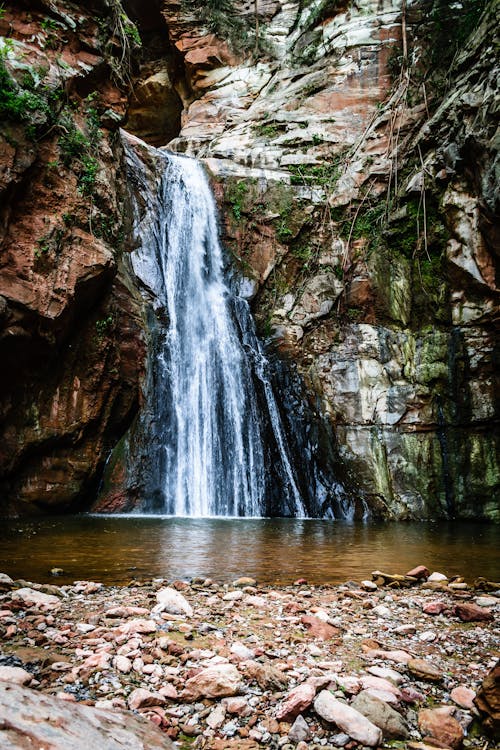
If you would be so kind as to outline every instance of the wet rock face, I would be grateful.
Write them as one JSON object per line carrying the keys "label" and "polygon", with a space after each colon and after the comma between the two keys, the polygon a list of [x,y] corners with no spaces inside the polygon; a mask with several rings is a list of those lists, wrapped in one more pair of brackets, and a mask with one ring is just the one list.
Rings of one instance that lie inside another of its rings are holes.
{"label": "wet rock face", "polygon": [[[128,210],[124,183],[121,174],[122,150],[117,130],[125,112],[126,63],[111,74],[114,56],[124,40],[112,35],[113,17],[100,2],[83,11],[60,2],[45,8],[30,8],[29,3],[15,8],[6,2],[0,23],[0,34],[4,36],[1,64],[0,188],[1,216],[0,324],[1,388],[0,485],[3,505],[0,512],[22,513],[45,509],[75,508],[95,485],[96,476],[111,446],[136,410],[142,359],[141,307],[131,285],[124,252]],[[107,35],[102,35],[106,23],[110,24]]]}
{"label": "wet rock face", "polygon": [[[499,517],[496,493],[499,479],[493,333],[498,307],[498,241],[493,226],[498,224],[498,196],[492,178],[498,158],[491,39],[498,20],[492,3],[482,21],[469,8],[436,24],[427,6],[416,3],[403,12],[401,2],[363,3],[264,3],[259,12],[259,45],[265,53],[254,59],[255,25],[245,4],[235,4],[238,17],[246,28],[249,48],[232,47],[233,59],[209,36],[198,15],[183,13],[174,2],[164,4],[170,38],[186,62],[189,84],[184,89],[181,133],[169,146],[206,160],[224,216],[225,242],[254,286],[252,304],[263,334],[296,364],[335,428],[342,457],[357,493],[382,517]],[[449,84],[444,84],[443,71],[449,67],[451,50],[457,50]],[[405,49],[419,61],[408,71],[402,63]],[[425,83],[418,93],[409,81],[415,73]]]}

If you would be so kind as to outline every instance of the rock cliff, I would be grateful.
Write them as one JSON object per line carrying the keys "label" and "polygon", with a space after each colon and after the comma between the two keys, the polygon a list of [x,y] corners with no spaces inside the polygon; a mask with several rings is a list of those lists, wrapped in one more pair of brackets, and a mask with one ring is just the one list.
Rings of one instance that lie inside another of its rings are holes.
{"label": "rock cliff", "polygon": [[245,2],[181,0],[148,3],[96,0],[91,4],[27,0],[3,6],[0,21],[0,76],[2,119],[0,134],[2,348],[3,355],[1,488],[11,512],[43,507],[75,508],[94,493],[107,456],[137,411],[143,366],[143,308],[128,271],[130,217],[118,125],[149,141],[205,160],[222,210],[224,243],[247,279],[260,332],[297,371],[333,426],[351,491],[383,517],[498,517],[498,404],[495,400],[495,327],[498,316],[498,192],[498,150],[495,40],[498,33],[498,4],[466,0],[459,6],[442,0],[334,0]]}
{"label": "rock cliff", "polygon": [[128,424],[139,400],[139,379],[143,358],[141,308],[123,257],[127,232],[127,201],[121,169],[122,151],[117,128],[125,113],[130,72],[129,64],[136,31],[117,2],[93,2],[82,8],[67,2],[3,3],[0,13],[0,108],[1,276],[0,287],[2,379],[0,457],[2,511],[24,513],[40,509],[77,508],[95,486],[107,454]]}
{"label": "rock cliff", "polygon": [[226,47],[205,33],[192,4],[165,4],[171,39],[184,57],[187,82],[181,133],[169,146],[203,158],[214,175],[225,218],[226,243],[255,287],[254,309],[262,331],[298,368],[334,424],[343,459],[350,473],[352,486],[379,514],[396,518],[454,516],[498,518],[498,406],[495,402],[495,327],[498,315],[497,260],[498,193],[495,189],[498,155],[495,37],[498,25],[498,6],[491,3],[410,3],[364,0],[360,2],[258,3],[258,35],[252,5],[239,5],[239,28],[252,52],[231,61]]}

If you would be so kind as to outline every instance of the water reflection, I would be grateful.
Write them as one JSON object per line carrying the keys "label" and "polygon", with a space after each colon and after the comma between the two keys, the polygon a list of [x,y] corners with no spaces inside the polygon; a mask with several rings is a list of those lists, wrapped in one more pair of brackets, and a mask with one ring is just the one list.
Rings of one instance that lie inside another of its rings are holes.
{"label": "water reflection", "polygon": [[78,579],[95,579],[110,583],[154,577],[189,579],[196,576],[211,577],[218,581],[230,581],[241,575],[250,575],[262,583],[290,583],[299,577],[305,577],[312,583],[333,583],[366,577],[376,568],[392,572],[404,572],[418,563],[451,575],[460,573],[470,580],[479,575],[498,580],[500,576],[500,526],[458,522],[428,523],[397,523],[376,525],[352,524],[319,520],[271,519],[191,519],[129,516],[74,516],[33,521],[2,520],[0,536],[0,570],[12,576],[39,581],[51,581],[50,568],[59,567],[66,571],[57,582],[71,582]]}

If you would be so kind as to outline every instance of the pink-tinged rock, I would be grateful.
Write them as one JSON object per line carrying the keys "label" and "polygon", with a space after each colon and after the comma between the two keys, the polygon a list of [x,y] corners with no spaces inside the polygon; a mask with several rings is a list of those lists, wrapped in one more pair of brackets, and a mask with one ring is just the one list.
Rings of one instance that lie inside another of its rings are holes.
{"label": "pink-tinged rock", "polygon": [[9,666],[0,666],[0,681],[4,681],[23,686],[30,684],[34,676],[22,668]]}
{"label": "pink-tinged rock", "polygon": [[336,699],[329,691],[324,690],[319,693],[314,702],[314,709],[318,715],[326,721],[336,725],[353,739],[365,746],[375,747],[382,742],[382,731],[360,713],[348,705]]}
{"label": "pink-tinged rock", "polygon": [[158,603],[153,610],[153,612],[166,612],[172,614],[184,615],[190,618],[193,614],[193,609],[185,597],[178,591],[172,588],[167,587],[158,591],[156,597]]}
{"label": "pink-tinged rock", "polygon": [[420,679],[431,681],[440,681],[443,677],[442,671],[429,662],[422,659],[411,659],[408,663],[408,668],[413,675]]}
{"label": "pink-tinged rock", "polygon": [[201,698],[215,698],[231,696],[239,693],[242,687],[241,680],[241,676],[237,668],[231,664],[220,664],[202,670],[191,678],[187,680],[182,696],[186,700],[197,700]]}
{"label": "pink-tinged rock", "polygon": [[366,652],[366,656],[371,659],[375,659],[379,658],[385,660],[392,661],[403,664],[407,664],[412,658],[407,652],[400,650],[396,650],[386,651],[382,649],[370,649]]}
{"label": "pink-tinged rock", "polygon": [[450,715],[450,707],[442,707],[431,709],[422,709],[418,715],[418,725],[420,730],[423,734],[428,735],[447,746],[453,748],[459,748],[462,744],[464,733],[462,728],[458,721]]}
{"label": "pink-tinged rock", "polygon": [[131,660],[127,657],[122,655],[118,655],[115,659],[114,664],[115,668],[120,672],[124,674],[128,674],[132,669],[132,664]]}
{"label": "pink-tinged rock", "polygon": [[411,704],[425,701],[425,696],[415,688],[412,686],[406,686],[401,689],[401,699],[403,702]]}
{"label": "pink-tinged rock", "polygon": [[465,622],[482,621],[491,621],[495,618],[489,609],[484,608],[472,603],[458,603],[453,608],[453,613]]}
{"label": "pink-tinged rock", "polygon": [[218,703],[215,707],[206,718],[206,722],[207,726],[214,730],[218,729],[225,721],[226,711],[226,707],[222,703]]}
{"label": "pink-tinged rock", "polygon": [[224,704],[228,713],[239,716],[243,717],[248,716],[252,713],[252,709],[247,702],[247,698],[241,697],[232,697],[223,699],[223,704]]}
{"label": "pink-tinged rock", "polygon": [[87,669],[98,669],[100,670],[107,669],[110,663],[111,659],[111,654],[104,652],[100,652],[90,655],[77,669],[77,671],[81,671]]}
{"label": "pink-tinged rock", "polygon": [[243,603],[247,606],[251,606],[260,609],[266,607],[267,601],[262,597],[255,595],[248,595],[245,599]]}
{"label": "pink-tinged rock", "polygon": [[13,600],[22,602],[27,607],[34,607],[43,612],[46,611],[53,611],[59,609],[61,605],[61,601],[58,597],[28,588],[21,588],[11,593],[11,597]]}
{"label": "pink-tinged rock", "polygon": [[439,615],[445,611],[449,608],[444,602],[440,601],[431,601],[423,605],[422,610],[425,614],[435,615]]}
{"label": "pink-tinged rock", "polygon": [[101,750],[120,747],[124,749],[143,748],[150,750],[173,750],[173,746],[169,738],[146,720],[132,714],[126,715],[115,710],[103,710],[64,700],[13,684],[5,684],[0,691],[0,721],[2,740],[2,747],[23,748],[50,748],[50,750]]}
{"label": "pink-tinged rock", "polygon": [[123,624],[117,628],[118,632],[123,635],[128,635],[136,633],[148,634],[156,632],[157,627],[155,621],[142,619],[135,619]]}
{"label": "pink-tinged rock", "polygon": [[364,689],[374,689],[389,693],[395,696],[399,700],[401,696],[400,690],[390,681],[383,678],[371,675],[361,676],[361,684]]}
{"label": "pink-tinged rock", "polygon": [[294,585],[298,586],[303,585],[307,585],[308,582],[307,579],[303,578],[298,578],[294,583]]}
{"label": "pink-tinged rock", "polygon": [[351,676],[337,675],[333,675],[335,681],[339,687],[342,690],[349,695],[354,695],[360,692],[361,688],[361,682],[357,677]]}
{"label": "pink-tinged rock", "polygon": [[430,572],[424,565],[420,565],[407,572],[405,576],[410,576],[416,578],[420,580],[429,578]]}
{"label": "pink-tinged rock", "polygon": [[143,607],[125,606],[118,606],[105,610],[104,614],[106,617],[119,618],[124,618],[132,616],[136,617],[140,617],[149,614],[149,610]]}
{"label": "pink-tinged rock", "polygon": [[174,685],[167,683],[160,688],[158,692],[161,695],[165,698],[169,700],[177,700],[178,696],[178,692]]}
{"label": "pink-tinged rock", "polygon": [[128,705],[131,710],[136,710],[152,706],[160,706],[166,703],[165,697],[159,693],[154,693],[143,688],[134,689],[128,698]]}
{"label": "pink-tinged rock", "polygon": [[278,709],[276,713],[276,719],[279,721],[291,721],[297,716],[309,708],[315,698],[316,690],[313,685],[306,683],[302,683],[290,691],[282,704]]}
{"label": "pink-tinged rock", "polygon": [[334,627],[323,621],[319,618],[311,615],[305,615],[301,617],[301,623],[305,626],[309,633],[311,635],[321,640],[329,640],[339,635],[339,629]]}
{"label": "pink-tinged rock", "polygon": [[474,708],[474,704],[473,702],[476,696],[476,692],[464,685],[460,685],[452,689],[450,695],[451,698],[456,704],[465,709],[469,709],[469,710]]}

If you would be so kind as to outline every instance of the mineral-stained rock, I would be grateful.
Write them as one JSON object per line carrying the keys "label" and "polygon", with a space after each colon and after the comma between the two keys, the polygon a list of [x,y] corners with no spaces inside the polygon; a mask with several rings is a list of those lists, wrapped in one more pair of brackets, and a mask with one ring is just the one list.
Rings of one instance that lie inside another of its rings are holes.
{"label": "mineral-stained rock", "polygon": [[460,747],[464,737],[464,732],[459,722],[450,715],[454,708],[446,706],[432,709],[422,709],[418,715],[418,721],[419,727],[422,733],[430,736],[449,747],[456,748]]}
{"label": "mineral-stained rock", "polygon": [[129,708],[133,710],[150,706],[157,706],[165,704],[165,697],[158,693],[153,693],[145,688],[138,688],[133,690],[128,699]]}
{"label": "mineral-stained rock", "polygon": [[461,707],[469,710],[474,708],[474,700],[476,696],[476,693],[465,685],[459,685],[451,690],[450,697],[455,703]]}
{"label": "mineral-stained rock", "polygon": [[53,611],[59,609],[61,605],[61,601],[59,597],[48,594],[26,587],[15,590],[11,595],[13,600],[21,602],[27,607],[34,607],[43,612],[46,611]]}
{"label": "mineral-stained rock", "polygon": [[477,695],[474,702],[480,712],[485,729],[495,737],[500,737],[500,660],[485,678]]}
{"label": "mineral-stained rock", "polygon": [[420,679],[431,681],[440,681],[443,677],[442,671],[431,663],[422,659],[411,659],[408,663],[408,668],[413,675]]}
{"label": "mineral-stained rock", "polygon": [[490,610],[471,603],[458,603],[453,607],[453,611],[461,620],[465,622],[482,621],[486,622],[494,620],[494,616]]}
{"label": "mineral-stained rock", "polygon": [[0,745],[11,750],[23,750],[27,748],[26,740],[29,736],[29,746],[48,747],[52,750],[88,750],[93,747],[102,750],[142,750],[146,747],[150,750],[174,750],[171,741],[150,722],[130,714],[126,715],[116,710],[108,711],[65,701],[18,686],[4,684],[0,686]]}
{"label": "mineral-stained rock", "polygon": [[384,702],[368,693],[364,690],[356,696],[351,704],[352,707],[361,713],[374,724],[382,730],[384,738],[404,738],[408,737],[408,728],[405,722],[399,713]]}
{"label": "mineral-stained rock", "polygon": [[241,675],[237,668],[231,664],[221,664],[219,665],[205,668],[189,679],[187,681],[182,695],[185,700],[197,700],[201,698],[216,698],[236,695],[241,691],[242,683]]}
{"label": "mineral-stained rock", "polygon": [[299,714],[306,710],[312,703],[316,694],[316,690],[311,684],[303,683],[290,691],[283,703],[278,709],[276,713],[276,718],[280,721],[282,720],[289,721],[293,719]]}
{"label": "mineral-stained rock", "polygon": [[339,629],[334,627],[323,621],[319,618],[312,615],[304,615],[301,619],[302,624],[307,628],[309,634],[321,640],[330,640],[339,635]]}
{"label": "mineral-stained rock", "polygon": [[427,602],[423,605],[422,610],[425,614],[438,615],[442,613],[448,609],[447,605],[443,602],[439,601],[430,601],[432,602]]}
{"label": "mineral-stained rock", "polygon": [[336,699],[329,691],[323,690],[319,694],[314,702],[314,709],[318,715],[326,721],[335,724],[355,740],[364,745],[374,747],[380,744],[382,740],[382,731],[358,711],[345,703]]}
{"label": "mineral-stained rock", "polygon": [[429,578],[430,572],[424,565],[419,565],[406,573],[407,576],[415,577],[419,580]]}

